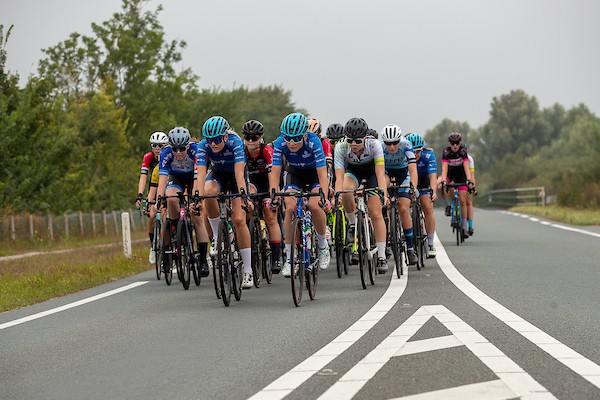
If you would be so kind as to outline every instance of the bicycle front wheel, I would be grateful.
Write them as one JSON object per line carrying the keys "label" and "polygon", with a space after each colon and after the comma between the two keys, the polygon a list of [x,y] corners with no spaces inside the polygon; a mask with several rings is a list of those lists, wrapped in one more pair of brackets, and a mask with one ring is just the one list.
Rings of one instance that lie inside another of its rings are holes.
{"label": "bicycle front wheel", "polygon": [[398,211],[396,207],[392,207],[390,214],[390,243],[395,263],[395,267],[398,279],[403,273],[403,260],[401,251],[400,247],[401,243],[400,244],[401,239],[399,231],[399,220]]}
{"label": "bicycle front wheel", "polygon": [[368,272],[367,271],[369,267],[368,264],[369,263],[367,254],[369,246],[366,243],[366,234],[365,229],[364,216],[363,212],[359,210],[357,213],[357,224],[356,224],[358,243],[359,265],[361,284],[364,290],[368,286],[366,285],[367,277]]}
{"label": "bicycle front wheel", "polygon": [[260,225],[257,218],[252,218],[250,222],[250,237],[252,269],[254,284],[255,288],[259,288],[261,283],[261,269],[263,265],[263,260],[264,256],[261,250],[261,242]]}
{"label": "bicycle front wheel", "polygon": [[219,278],[219,283],[221,298],[225,306],[230,306],[230,299],[232,291],[232,279],[231,268],[233,268],[232,255],[231,256],[228,226],[226,221],[222,220],[219,225],[217,244],[217,259]]}
{"label": "bicycle front wheel", "polygon": [[291,248],[290,257],[291,275],[290,279],[293,301],[296,307],[301,306],[303,288],[305,277],[304,258],[302,241],[301,220],[295,216],[292,221],[291,240]]}
{"label": "bicycle front wheel", "polygon": [[420,215],[415,201],[412,206],[412,211],[411,216],[413,223],[413,230],[414,246],[417,257],[417,261],[416,266],[419,271],[421,269],[423,257],[421,244],[422,238],[421,224],[419,219]]}
{"label": "bicycle front wheel", "polygon": [[306,272],[307,287],[310,299],[314,300],[316,297],[318,289],[318,280],[319,270],[318,253],[317,249],[318,244],[316,238],[316,233],[312,227],[311,230],[311,253],[310,262],[312,266],[311,270]]}
{"label": "bicycle front wheel", "polygon": [[333,223],[334,223],[334,227],[333,231],[334,235],[334,244],[336,256],[336,260],[337,274],[338,278],[342,278],[344,267],[344,249],[345,247],[343,227],[342,228],[343,211],[339,209],[336,211]]}
{"label": "bicycle front wheel", "polygon": [[152,248],[155,253],[155,265],[157,280],[161,279],[163,265],[162,267],[162,260],[163,256],[162,251],[162,247],[160,244],[161,237],[160,234],[162,227],[162,221],[159,219],[155,221],[154,226],[153,237],[153,241]]}
{"label": "bicycle front wheel", "polygon": [[181,219],[178,224],[177,233],[177,263],[178,273],[180,276],[182,284],[185,290],[188,290],[190,285],[190,266],[194,256],[190,253],[193,249],[189,248],[190,240],[187,224]]}
{"label": "bicycle front wheel", "polygon": [[368,251],[369,273],[369,280],[372,285],[376,284],[375,283],[377,271],[376,270],[378,257],[373,257],[371,252],[376,246],[375,238],[374,235],[374,231],[371,218],[369,218],[368,222],[369,236],[370,240],[367,247]]}

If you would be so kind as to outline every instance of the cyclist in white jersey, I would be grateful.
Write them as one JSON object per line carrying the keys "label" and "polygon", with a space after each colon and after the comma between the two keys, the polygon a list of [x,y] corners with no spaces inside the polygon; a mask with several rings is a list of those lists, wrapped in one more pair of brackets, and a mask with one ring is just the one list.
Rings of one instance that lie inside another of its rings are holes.
{"label": "cyclist in white jersey", "polygon": [[[352,118],[346,124],[344,130],[346,137],[346,141],[338,143],[334,156],[334,165],[336,177],[336,191],[356,189],[364,178],[366,182],[365,188],[380,188],[386,205],[388,201],[385,176],[383,150],[380,142],[376,139],[367,135],[368,131],[368,124],[361,118]],[[369,196],[367,204],[369,214],[373,222],[375,239],[378,251],[378,260],[377,265],[379,273],[385,273],[388,269],[385,252],[386,242],[386,227],[383,219],[381,199],[377,196]],[[343,193],[342,198],[342,203],[349,222],[348,237],[352,241],[356,232],[356,204],[352,193]]]}

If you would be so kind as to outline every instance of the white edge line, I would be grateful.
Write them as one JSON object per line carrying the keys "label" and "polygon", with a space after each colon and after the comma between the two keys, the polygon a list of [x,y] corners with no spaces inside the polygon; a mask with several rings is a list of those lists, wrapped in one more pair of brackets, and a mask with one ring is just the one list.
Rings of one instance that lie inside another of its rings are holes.
{"label": "white edge line", "polygon": [[596,387],[600,389],[600,366],[544,332],[532,324],[518,324],[514,321],[524,320],[519,316],[506,308],[488,296],[475,286],[462,275],[451,262],[439,238],[436,233],[435,238],[435,244],[437,251],[436,259],[440,268],[452,283],[476,303],[555,359],[576,373]]}
{"label": "white edge line", "polygon": [[282,399],[336,358],[361,338],[380,320],[385,316],[401,297],[407,286],[408,270],[405,265],[404,272],[401,279],[396,279],[395,268],[390,268],[391,276],[390,283],[386,291],[376,304],[351,326],[329,343],[302,362],[252,396],[248,400],[278,400]]}
{"label": "white edge line", "polygon": [[85,304],[116,294],[141,286],[149,282],[150,281],[139,281],[122,287],[71,303],[32,315],[8,322],[0,324],[0,330],[15,326],[27,322],[47,316],[63,311]]}
{"label": "white edge line", "polygon": [[512,212],[506,211],[499,211],[500,213],[510,215],[517,216],[523,218],[527,218],[533,222],[538,222],[543,225],[565,230],[578,233],[584,234],[589,236],[596,237],[600,238],[600,234],[593,232],[585,230],[564,225],[538,219],[524,214],[520,214]]}

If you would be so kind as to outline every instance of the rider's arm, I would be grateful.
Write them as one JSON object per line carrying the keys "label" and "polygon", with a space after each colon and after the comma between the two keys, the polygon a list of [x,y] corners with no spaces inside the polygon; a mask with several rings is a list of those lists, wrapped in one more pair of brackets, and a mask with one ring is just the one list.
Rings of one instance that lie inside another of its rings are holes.
{"label": "rider's arm", "polygon": [[236,162],[234,165],[234,172],[237,185],[238,188],[241,193],[242,189],[245,193],[248,193],[248,188],[246,183],[244,165],[246,164],[243,162]]}
{"label": "rider's arm", "polygon": [[200,196],[204,195],[204,188],[206,179],[207,171],[207,167],[203,165],[197,165],[196,168],[197,174],[197,178],[194,182],[194,187],[192,191],[192,193],[196,193],[196,191],[198,191]]}
{"label": "rider's arm", "polygon": [[411,186],[412,184],[413,188],[417,188],[418,184],[418,176],[416,163],[409,163],[408,165],[408,169],[410,178]]}
{"label": "rider's arm", "polygon": [[143,174],[143,172],[140,176],[138,186],[138,194],[143,194],[146,186],[147,180],[147,174]]}
{"label": "rider's arm", "polygon": [[279,187],[280,177],[282,169],[283,168],[279,165],[273,165],[268,175],[269,179],[269,187],[270,193],[274,188],[276,192],[280,191]]}
{"label": "rider's arm", "polygon": [[320,186],[323,190],[326,200],[329,196],[329,188],[328,181],[327,170],[326,166],[322,166],[316,168],[318,179]]}
{"label": "rider's arm", "polygon": [[379,164],[376,163],[375,168],[375,173],[376,175],[379,188],[381,189],[385,199],[386,196],[387,198],[387,186],[385,176],[385,166],[383,163]]}

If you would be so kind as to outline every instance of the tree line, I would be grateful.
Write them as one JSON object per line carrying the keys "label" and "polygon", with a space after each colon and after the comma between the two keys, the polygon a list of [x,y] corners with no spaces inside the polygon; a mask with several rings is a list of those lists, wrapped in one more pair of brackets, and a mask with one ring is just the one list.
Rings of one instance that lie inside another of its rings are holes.
{"label": "tree line", "polygon": [[[185,41],[167,41],[158,17],[162,8],[144,11],[148,0],[123,0],[122,9],[105,22],[92,25],[92,34],[88,37],[75,32],[62,42],[45,50],[36,75],[30,76],[24,88],[18,86],[19,77],[6,70],[6,45],[12,29],[0,25],[0,129],[4,154],[4,173],[0,181],[0,213],[27,211],[41,213],[129,208],[135,194],[142,154],[148,150],[148,138],[153,131],[166,131],[177,125],[185,126],[194,134],[200,134],[202,122],[214,114],[225,115],[233,127],[239,128],[248,119],[259,119],[265,124],[267,141],[278,135],[278,128],[283,117],[291,112],[300,111],[293,102],[291,92],[278,85],[250,89],[243,86],[229,90],[199,89],[197,76],[189,69],[178,69]],[[536,98],[519,89],[492,99],[489,120],[481,127],[471,128],[468,123],[446,119],[425,133],[426,145],[435,149],[438,159],[451,131],[460,131],[475,160],[479,191],[528,186],[545,186],[547,194],[557,194],[559,203],[566,206],[599,207],[600,200],[600,120],[583,104],[567,109],[558,104],[542,110]]]}
{"label": "tree line", "polygon": [[520,89],[492,99],[489,121],[477,128],[471,128],[468,123],[445,119],[425,134],[427,145],[440,150],[447,145],[447,133],[455,130],[462,133],[464,141],[475,158],[477,183],[480,192],[489,190],[533,186],[544,186],[547,194],[557,195],[558,204],[566,206],[596,208],[600,206],[600,125],[600,119],[583,104],[567,109],[558,104],[542,109],[534,96],[530,96]]}

